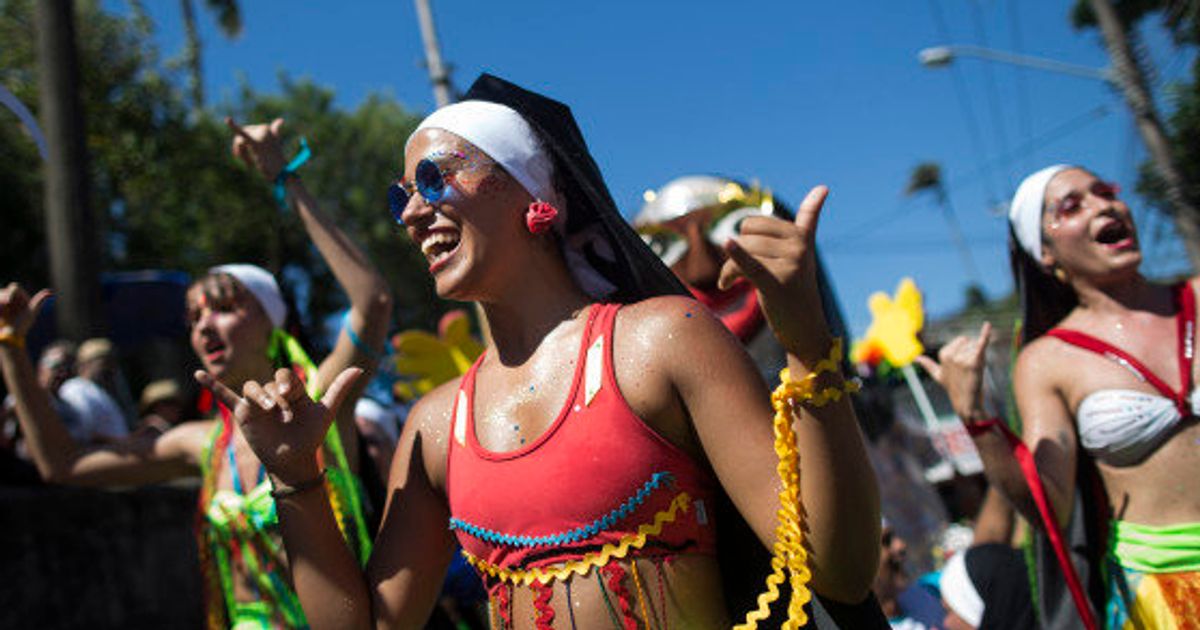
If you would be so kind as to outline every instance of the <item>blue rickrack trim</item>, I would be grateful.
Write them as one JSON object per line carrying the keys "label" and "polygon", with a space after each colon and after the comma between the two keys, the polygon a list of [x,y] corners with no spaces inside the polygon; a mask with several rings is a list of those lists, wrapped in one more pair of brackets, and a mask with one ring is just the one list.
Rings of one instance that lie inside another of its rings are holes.
{"label": "blue rickrack trim", "polygon": [[493,544],[522,547],[555,546],[583,541],[611,528],[629,515],[642,504],[653,491],[665,485],[673,485],[673,475],[668,472],[656,472],[635,494],[609,513],[587,525],[566,532],[541,536],[516,536],[490,530],[471,524],[454,517],[450,518],[450,529],[462,531],[473,537]]}

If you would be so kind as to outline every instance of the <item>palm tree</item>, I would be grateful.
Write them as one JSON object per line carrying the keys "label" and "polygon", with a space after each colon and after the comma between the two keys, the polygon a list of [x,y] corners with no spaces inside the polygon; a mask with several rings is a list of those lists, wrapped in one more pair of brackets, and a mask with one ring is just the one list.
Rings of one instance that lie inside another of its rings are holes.
{"label": "palm tree", "polygon": [[[201,44],[196,23],[194,0],[180,0],[186,40],[182,63],[188,68],[189,78],[189,90],[191,97],[193,108],[198,109],[204,105],[204,94],[202,76]],[[236,0],[203,0],[205,7],[215,14],[221,30],[227,37],[235,37],[241,34],[242,28],[240,8]]]}
{"label": "palm tree", "polygon": [[904,192],[909,197],[925,192],[930,192],[939,206],[963,261],[964,268],[973,287],[980,287],[980,277],[972,255],[957,221],[956,215],[942,179],[940,166],[934,162],[925,162],[917,165],[913,170]]}

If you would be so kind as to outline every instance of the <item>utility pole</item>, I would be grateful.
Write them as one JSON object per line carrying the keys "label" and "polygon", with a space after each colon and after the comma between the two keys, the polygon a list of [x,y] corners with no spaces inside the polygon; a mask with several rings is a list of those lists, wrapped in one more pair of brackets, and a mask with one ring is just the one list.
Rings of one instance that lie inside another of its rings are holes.
{"label": "utility pole", "polygon": [[1200,270],[1200,212],[1188,192],[1188,187],[1172,153],[1168,138],[1148,87],[1148,82],[1134,55],[1126,29],[1109,0],[1089,0],[1100,27],[1113,68],[1114,79],[1121,90],[1157,172],[1164,184],[1170,212],[1194,270]]}
{"label": "utility pole", "polygon": [[414,0],[416,8],[425,51],[426,65],[433,88],[437,107],[443,107],[455,100],[448,70],[443,63],[433,18],[428,0]]}
{"label": "utility pole", "polygon": [[80,340],[103,332],[98,273],[98,249],[95,240],[95,227],[90,208],[90,194],[84,120],[78,89],[80,82],[74,20],[73,0],[37,0],[36,9],[41,114],[48,145],[44,185],[46,231],[48,240],[52,284],[57,296],[55,308],[59,336]]}

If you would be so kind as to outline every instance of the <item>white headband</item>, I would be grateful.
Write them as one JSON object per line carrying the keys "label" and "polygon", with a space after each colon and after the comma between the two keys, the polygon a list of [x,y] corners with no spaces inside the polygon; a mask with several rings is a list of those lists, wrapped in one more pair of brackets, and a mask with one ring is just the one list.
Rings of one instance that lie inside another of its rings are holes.
{"label": "white headband", "polygon": [[944,567],[939,582],[939,586],[942,596],[949,608],[971,626],[978,627],[981,623],[985,607],[984,603],[975,585],[969,575],[966,564],[966,555],[969,550],[964,550],[951,557]]}
{"label": "white headband", "polygon": [[255,296],[275,328],[282,327],[286,317],[287,309],[280,290],[273,275],[261,267],[249,264],[228,264],[210,268],[209,274],[225,273],[233,277]]}
{"label": "white headband", "polygon": [[413,133],[428,128],[442,129],[457,135],[480,149],[501,166],[536,199],[548,202],[563,211],[553,184],[553,167],[537,135],[522,116],[507,106],[485,101],[461,101],[437,110],[424,119]]}
{"label": "white headband", "polygon": [[406,147],[421,129],[434,128],[448,131],[466,140],[489,156],[517,181],[534,198],[551,204],[559,210],[553,227],[563,239],[563,253],[570,271],[585,293],[597,299],[605,298],[616,290],[615,286],[592,266],[582,252],[586,249],[605,259],[614,259],[611,247],[594,231],[585,230],[573,235],[565,235],[567,209],[553,184],[553,165],[537,134],[520,114],[507,106],[486,101],[469,100],[455,103],[438,109],[423,120],[406,142]]}
{"label": "white headband", "polygon": [[1046,188],[1055,175],[1063,171],[1077,167],[1066,164],[1058,164],[1041,169],[1025,178],[1017,189],[1012,201],[1009,214],[1009,220],[1019,244],[1025,252],[1029,254],[1037,264],[1041,265],[1042,241],[1041,225]]}

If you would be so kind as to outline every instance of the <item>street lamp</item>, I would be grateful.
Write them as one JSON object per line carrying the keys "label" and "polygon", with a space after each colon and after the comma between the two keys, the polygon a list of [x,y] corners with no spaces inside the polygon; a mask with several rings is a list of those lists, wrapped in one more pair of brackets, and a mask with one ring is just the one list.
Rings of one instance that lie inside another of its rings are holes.
{"label": "street lamp", "polygon": [[1097,80],[1116,85],[1116,78],[1110,68],[1092,68],[1039,57],[1012,53],[971,45],[943,45],[923,49],[917,54],[922,65],[933,68],[948,66],[957,57],[972,57],[997,62],[1004,63]]}

